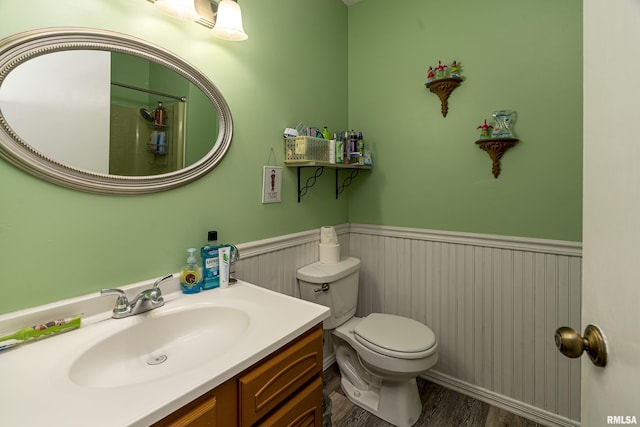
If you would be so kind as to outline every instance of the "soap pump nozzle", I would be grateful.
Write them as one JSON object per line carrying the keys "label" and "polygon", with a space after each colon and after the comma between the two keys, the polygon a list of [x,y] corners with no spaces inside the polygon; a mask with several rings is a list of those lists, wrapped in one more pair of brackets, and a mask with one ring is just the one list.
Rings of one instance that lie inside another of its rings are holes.
{"label": "soap pump nozzle", "polygon": [[186,250],[189,254],[188,258],[187,259],[187,263],[191,266],[195,264],[196,263],[196,259],[194,255],[196,248],[190,248]]}

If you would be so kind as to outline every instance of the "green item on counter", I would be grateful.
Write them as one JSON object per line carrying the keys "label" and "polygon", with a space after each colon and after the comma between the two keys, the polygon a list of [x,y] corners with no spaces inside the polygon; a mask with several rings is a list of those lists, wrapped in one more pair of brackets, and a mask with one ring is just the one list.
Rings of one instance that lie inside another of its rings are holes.
{"label": "green item on counter", "polygon": [[77,328],[81,326],[81,319],[79,315],[78,316],[65,318],[52,321],[43,324],[39,324],[29,327],[21,329],[12,334],[10,334],[0,338],[0,342],[4,341],[13,340],[18,341],[0,347],[0,350],[14,346],[24,341]]}

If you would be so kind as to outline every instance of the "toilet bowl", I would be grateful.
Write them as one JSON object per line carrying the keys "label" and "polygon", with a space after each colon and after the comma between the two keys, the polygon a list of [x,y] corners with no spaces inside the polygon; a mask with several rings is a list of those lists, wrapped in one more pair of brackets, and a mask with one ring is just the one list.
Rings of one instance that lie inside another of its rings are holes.
{"label": "toilet bowl", "polygon": [[420,416],[421,406],[416,377],[434,366],[437,361],[437,341],[435,335],[426,325],[407,317],[378,313],[373,313],[361,318],[355,316],[357,297],[360,260],[351,257],[334,264],[314,263],[299,269],[297,274],[301,298],[329,307],[331,311],[330,317],[324,321],[323,328],[332,332],[336,359],[341,375],[341,386],[347,398],[354,403],[388,422],[401,427],[412,426]]}

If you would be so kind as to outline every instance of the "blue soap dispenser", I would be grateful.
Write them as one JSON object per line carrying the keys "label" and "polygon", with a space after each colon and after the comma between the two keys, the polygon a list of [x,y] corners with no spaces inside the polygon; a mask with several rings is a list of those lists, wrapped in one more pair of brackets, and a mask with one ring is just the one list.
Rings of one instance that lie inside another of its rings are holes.
{"label": "blue soap dispenser", "polygon": [[202,288],[205,290],[216,288],[220,286],[219,267],[219,258],[218,249],[224,245],[216,244],[217,238],[217,231],[208,231],[208,243],[201,248],[201,253],[203,272],[203,281]]}
{"label": "blue soap dispenser", "polygon": [[186,294],[192,294],[200,292],[202,281],[202,268],[197,265],[197,261],[194,255],[196,248],[190,248],[186,251],[190,254],[187,259],[187,264],[182,269],[180,277],[180,281],[182,292]]}

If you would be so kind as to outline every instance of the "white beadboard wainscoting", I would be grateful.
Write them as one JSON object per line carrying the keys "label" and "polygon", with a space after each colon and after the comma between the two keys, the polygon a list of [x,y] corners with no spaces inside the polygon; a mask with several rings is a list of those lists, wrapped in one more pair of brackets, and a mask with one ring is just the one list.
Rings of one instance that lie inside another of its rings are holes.
{"label": "white beadboard wainscoting", "polygon": [[[379,312],[407,316],[423,322],[433,330],[439,341],[439,362],[425,378],[541,423],[553,426],[580,426],[580,359],[570,360],[561,355],[555,347],[554,332],[558,326],[569,326],[581,331],[581,275],[582,243],[358,224],[336,225],[342,255],[361,258],[358,316]],[[241,257],[237,267],[239,278],[288,295],[300,297],[295,274],[299,267],[317,261],[320,233],[320,229],[239,245]]]}

